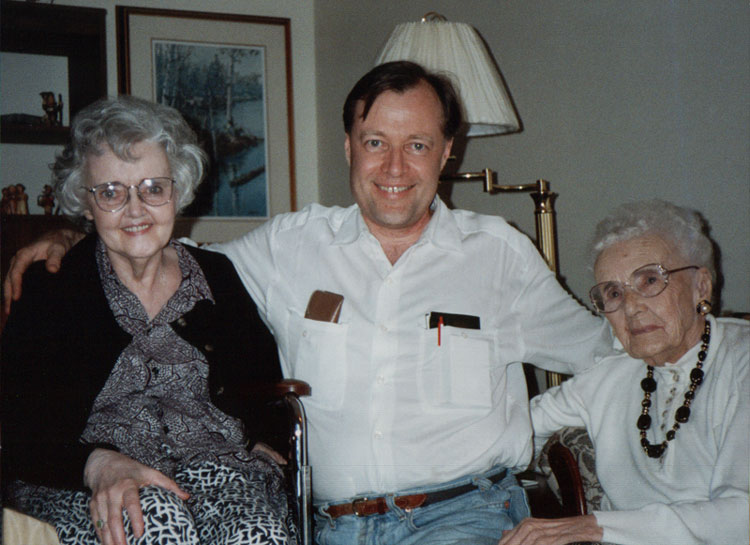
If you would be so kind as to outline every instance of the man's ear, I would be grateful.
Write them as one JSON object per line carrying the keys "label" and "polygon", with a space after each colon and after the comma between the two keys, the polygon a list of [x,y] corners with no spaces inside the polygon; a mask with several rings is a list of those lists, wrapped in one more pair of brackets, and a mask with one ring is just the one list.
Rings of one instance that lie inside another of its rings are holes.
{"label": "man's ear", "polygon": [[447,161],[450,156],[451,151],[454,140],[452,138],[446,142],[443,152],[441,160],[441,170],[443,169]]}
{"label": "man's ear", "polygon": [[348,165],[351,166],[351,154],[350,139],[350,135],[346,133],[345,142],[345,154]]}

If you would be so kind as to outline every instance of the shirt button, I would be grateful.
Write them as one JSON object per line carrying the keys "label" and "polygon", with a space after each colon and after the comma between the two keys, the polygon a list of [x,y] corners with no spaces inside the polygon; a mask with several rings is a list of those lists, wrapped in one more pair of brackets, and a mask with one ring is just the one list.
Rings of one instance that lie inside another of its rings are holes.
{"label": "shirt button", "polygon": [[378,440],[382,439],[383,435],[383,433],[382,432],[378,430],[379,431],[375,431],[374,435],[375,439],[379,439]]}
{"label": "shirt button", "polygon": [[181,317],[177,320],[177,324],[182,327],[184,327],[187,325],[187,321],[182,317]]}
{"label": "shirt button", "polygon": [[377,378],[377,383],[381,385],[385,383],[385,377],[382,375],[378,375]]}
{"label": "shirt button", "polygon": [[387,332],[388,331],[388,327],[384,324],[381,324],[380,326],[380,330],[383,332]]}
{"label": "shirt button", "polygon": [[302,333],[303,338],[304,337],[307,337],[308,335],[307,329],[306,331],[305,329]]}
{"label": "shirt button", "polygon": [[210,344],[206,344],[204,347],[204,350],[207,352],[213,352],[214,350],[214,346]]}

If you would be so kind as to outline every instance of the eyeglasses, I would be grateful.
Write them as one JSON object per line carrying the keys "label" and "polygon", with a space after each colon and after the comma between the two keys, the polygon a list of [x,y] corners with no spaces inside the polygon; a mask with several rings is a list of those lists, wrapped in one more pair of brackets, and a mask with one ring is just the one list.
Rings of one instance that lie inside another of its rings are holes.
{"label": "eyeglasses", "polygon": [[166,177],[144,178],[136,185],[127,186],[118,181],[102,183],[86,190],[94,195],[95,202],[100,209],[107,212],[116,212],[126,206],[130,199],[130,188],[134,187],[139,199],[145,204],[151,206],[162,206],[172,201],[174,180]]}
{"label": "eyeglasses", "polygon": [[698,269],[698,266],[689,266],[668,270],[659,264],[649,264],[635,270],[630,276],[628,282],[622,283],[615,281],[608,281],[597,284],[589,292],[590,299],[596,311],[600,313],[610,313],[620,309],[624,299],[624,292],[626,287],[645,298],[655,297],[665,290],[669,282],[669,274],[691,269]]}

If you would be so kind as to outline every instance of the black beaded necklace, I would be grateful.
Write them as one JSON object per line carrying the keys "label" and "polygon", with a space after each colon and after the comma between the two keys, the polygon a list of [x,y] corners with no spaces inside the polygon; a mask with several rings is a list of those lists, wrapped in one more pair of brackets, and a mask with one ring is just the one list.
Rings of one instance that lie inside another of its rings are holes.
{"label": "black beaded necklace", "polygon": [[657,388],[657,384],[653,377],[654,366],[647,366],[647,375],[641,382],[641,387],[644,392],[644,398],[642,402],[642,413],[637,421],[637,427],[640,431],[641,444],[644,451],[650,458],[660,458],[664,453],[668,445],[668,441],[673,440],[680,425],[688,422],[690,415],[690,407],[696,390],[703,380],[704,374],[702,368],[710,341],[710,324],[707,320],[701,338],[702,344],[698,356],[698,360],[695,367],[690,374],[691,383],[684,395],[684,401],[682,406],[678,408],[675,414],[675,422],[671,430],[666,433],[666,438],[661,444],[651,444],[646,436],[647,431],[651,425],[651,418],[648,413],[651,405],[651,395]]}

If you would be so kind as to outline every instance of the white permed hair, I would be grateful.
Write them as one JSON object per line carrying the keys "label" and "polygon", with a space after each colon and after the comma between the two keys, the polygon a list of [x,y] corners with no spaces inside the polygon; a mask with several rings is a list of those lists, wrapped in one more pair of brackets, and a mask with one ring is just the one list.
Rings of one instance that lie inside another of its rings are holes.
{"label": "white permed hair", "polygon": [[177,194],[176,209],[178,213],[193,201],[197,187],[203,178],[208,155],[197,145],[197,137],[179,112],[173,108],[134,97],[123,95],[116,98],[101,99],[82,109],[75,117],[72,124],[70,141],[57,156],[52,168],[52,183],[64,214],[80,218],[87,208],[84,191],[86,158],[90,155],[100,155],[108,146],[117,157],[125,161],[133,161],[132,147],[140,142],[153,142],[161,145],[165,151]]}
{"label": "white permed hair", "polygon": [[598,223],[591,245],[590,255],[592,268],[602,251],[614,244],[647,235],[655,235],[672,244],[689,265],[694,265],[707,268],[711,275],[712,283],[716,286],[716,271],[712,241],[709,237],[706,223],[698,212],[658,199],[628,203],[618,207]]}

